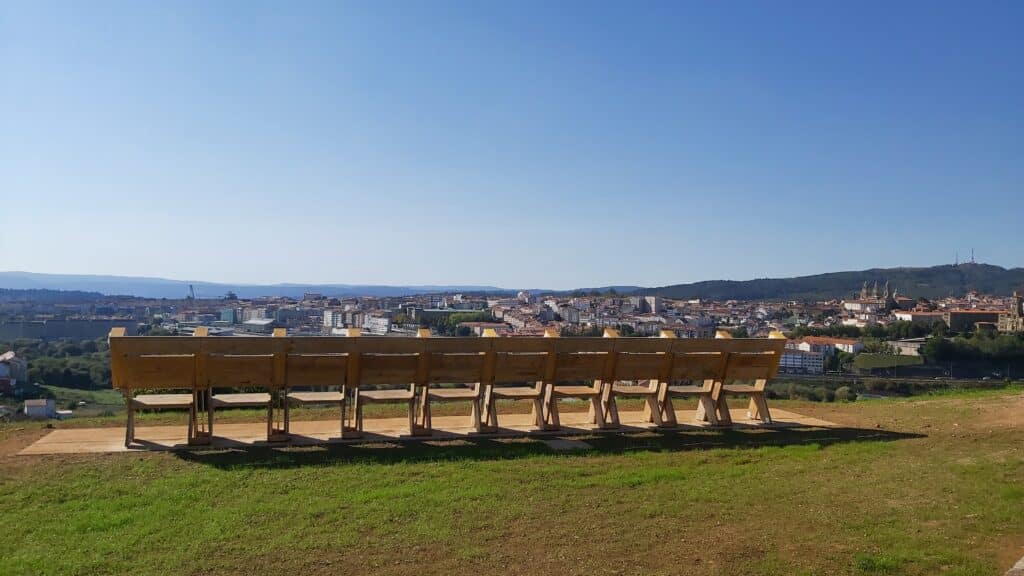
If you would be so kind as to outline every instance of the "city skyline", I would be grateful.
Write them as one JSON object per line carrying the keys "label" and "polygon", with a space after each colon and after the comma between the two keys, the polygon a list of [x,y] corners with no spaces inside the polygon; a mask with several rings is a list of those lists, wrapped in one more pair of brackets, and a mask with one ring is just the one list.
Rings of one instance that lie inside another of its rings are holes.
{"label": "city skyline", "polygon": [[621,284],[657,286],[704,280],[781,277],[888,266],[927,266],[962,258],[973,245],[980,260],[1022,267],[1018,203],[1023,175],[1024,78],[1014,72],[1024,41],[1015,29],[1024,6],[993,3],[967,10],[950,3],[835,5],[558,4],[477,5],[470,3],[308,5],[301,13],[268,4],[102,4],[8,3],[0,8],[0,104],[6,128],[0,132],[0,185],[9,219],[0,230],[0,270],[201,279],[226,283],[475,284],[561,289]]}

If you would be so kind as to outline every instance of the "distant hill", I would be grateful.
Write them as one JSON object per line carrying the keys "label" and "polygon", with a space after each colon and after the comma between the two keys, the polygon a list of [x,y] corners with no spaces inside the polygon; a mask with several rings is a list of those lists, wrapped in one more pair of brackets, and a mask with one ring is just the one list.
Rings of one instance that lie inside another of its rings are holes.
{"label": "distant hill", "polygon": [[77,303],[101,300],[104,296],[97,292],[70,291],[43,289],[16,289],[0,288],[0,302],[35,302],[56,304],[65,303]]}
{"label": "distant hill", "polygon": [[965,295],[971,288],[986,294],[1009,295],[1015,290],[1024,290],[1024,268],[1007,269],[990,264],[962,264],[915,268],[878,268],[860,271],[837,272],[790,278],[737,281],[706,281],[644,289],[639,293],[680,299],[745,300],[767,299],[792,300],[818,300],[849,297],[859,291],[865,281],[872,285],[877,281],[881,287],[888,280],[890,286],[906,296],[933,298]]}
{"label": "distant hill", "polygon": [[507,290],[491,286],[438,286],[428,285],[406,286],[331,284],[282,284],[264,285],[228,284],[158,278],[96,275],[79,275],[47,274],[24,272],[0,272],[0,288],[27,290],[32,289],[65,290],[97,292],[107,295],[128,295],[149,298],[183,298],[188,295],[189,285],[193,285],[198,298],[220,298],[230,291],[242,298],[251,298],[265,296],[282,296],[299,298],[306,292],[318,292],[330,297],[361,296],[389,297],[442,292],[510,292]]}
{"label": "distant hill", "polygon": [[[848,297],[858,291],[864,282],[884,284],[888,279],[891,287],[908,296],[933,298],[964,294],[972,289],[989,294],[1007,295],[1016,290],[1024,290],[1024,268],[1007,269],[990,264],[963,264],[916,268],[881,268],[859,271],[838,272],[791,278],[733,281],[717,280],[650,288],[626,285],[558,291],[531,289],[534,294],[569,295],[579,293],[607,293],[611,288],[620,294],[660,295],[668,298],[730,300],[816,300]],[[230,291],[242,298],[269,296],[301,297],[305,292],[318,292],[330,297],[363,296],[389,297],[444,292],[514,294],[517,290],[490,286],[458,285],[424,285],[402,286],[340,284],[281,284],[263,285],[229,284],[142,277],[44,274],[21,272],[0,272],[0,288],[19,290],[50,290],[73,291],[152,298],[185,298],[192,283],[198,298],[220,298]],[[83,294],[84,299],[91,299],[95,294]]]}

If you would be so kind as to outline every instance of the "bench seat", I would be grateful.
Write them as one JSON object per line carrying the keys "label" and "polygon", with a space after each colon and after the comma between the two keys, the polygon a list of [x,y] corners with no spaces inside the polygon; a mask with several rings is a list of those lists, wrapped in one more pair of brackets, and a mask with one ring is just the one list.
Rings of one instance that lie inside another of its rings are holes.
{"label": "bench seat", "polygon": [[479,398],[479,394],[476,390],[469,388],[430,388],[428,394],[430,399],[445,400],[474,400]]}
{"label": "bench seat", "polygon": [[492,393],[495,398],[510,399],[521,399],[538,398],[542,396],[543,392],[534,387],[502,387],[496,386],[492,389]]}
{"label": "bench seat", "polygon": [[360,389],[359,394],[361,400],[384,403],[389,402],[409,402],[415,398],[414,392],[409,389],[383,390],[376,390]]}
{"label": "bench seat", "polygon": [[760,389],[752,385],[743,385],[727,384],[723,386],[723,392],[731,394],[748,394],[763,393],[763,389]]}
{"label": "bench seat", "polygon": [[132,402],[135,407],[142,408],[156,409],[163,408],[192,408],[194,401],[193,394],[190,393],[186,394],[152,394],[138,395],[132,398]]}
{"label": "bench seat", "polygon": [[652,388],[649,386],[614,384],[612,389],[614,394],[626,396],[656,396],[658,392],[657,388]]}
{"label": "bench seat", "polygon": [[232,393],[230,394],[220,394],[211,396],[211,406],[226,407],[241,407],[266,406],[270,404],[272,396],[268,393]]}
{"label": "bench seat", "polygon": [[331,403],[345,403],[344,395],[340,391],[329,392],[290,392],[286,395],[288,400],[301,404],[313,404],[320,403],[324,404]]}
{"label": "bench seat", "polygon": [[554,386],[552,392],[554,398],[566,398],[570,397],[581,398],[587,398],[600,396],[601,392],[599,389],[596,389],[592,386]]}
{"label": "bench seat", "polygon": [[667,389],[669,394],[675,396],[710,394],[710,390],[704,386],[692,386],[669,386]]}

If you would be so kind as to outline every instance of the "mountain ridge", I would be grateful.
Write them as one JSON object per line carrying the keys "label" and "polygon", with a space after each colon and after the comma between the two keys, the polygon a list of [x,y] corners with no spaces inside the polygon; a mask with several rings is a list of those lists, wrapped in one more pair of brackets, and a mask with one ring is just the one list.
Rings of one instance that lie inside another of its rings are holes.
{"label": "mountain ridge", "polygon": [[912,297],[938,298],[948,296],[961,296],[973,289],[981,293],[1005,296],[1024,287],[1024,268],[1004,268],[998,265],[968,263],[956,265],[942,265],[927,267],[899,267],[835,272],[787,278],[766,278],[740,281],[714,280],[642,289],[641,294],[686,299],[698,298],[716,300],[821,300],[847,298],[858,292],[865,281],[871,286],[877,281],[880,287],[886,282],[899,293]]}
{"label": "mountain ridge", "polygon": [[[606,292],[613,287],[619,294],[658,295],[666,298],[725,300],[821,300],[847,298],[858,292],[864,282],[884,284],[887,280],[892,288],[907,296],[933,298],[948,296],[961,296],[971,289],[990,294],[1005,295],[1024,288],[1024,268],[1005,268],[996,265],[967,263],[926,267],[875,268],[857,271],[844,271],[785,278],[764,278],[748,280],[711,280],[654,287],[622,285],[570,290],[529,289],[534,293],[564,294]],[[330,297],[363,296],[392,297],[444,292],[466,292],[504,294],[515,293],[520,289],[473,285],[419,285],[397,286],[387,285],[278,283],[274,284],[239,284],[129,276],[36,273],[0,270],[0,289],[34,289],[96,292],[108,295],[128,295],[146,298],[184,298],[191,284],[200,298],[223,297],[229,290],[241,298],[268,296],[300,297],[306,292],[318,292]]]}

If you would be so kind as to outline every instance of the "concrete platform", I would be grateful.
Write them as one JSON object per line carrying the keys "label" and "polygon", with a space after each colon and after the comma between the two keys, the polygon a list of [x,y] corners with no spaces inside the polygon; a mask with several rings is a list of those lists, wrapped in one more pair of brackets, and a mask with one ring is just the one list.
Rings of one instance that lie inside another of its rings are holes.
{"label": "concrete platform", "polygon": [[[292,421],[290,425],[291,439],[287,442],[267,443],[266,438],[267,422],[217,423],[212,444],[204,447],[188,446],[184,421],[180,426],[136,427],[136,442],[139,446],[128,449],[124,445],[125,428],[121,427],[56,429],[21,451],[21,455],[139,452],[151,450],[175,450],[270,445],[313,445],[331,443],[351,443],[419,441],[467,437],[482,438],[527,436],[558,437],[599,433],[632,432],[655,429],[653,424],[643,422],[641,412],[620,412],[621,428],[601,431],[586,421],[588,414],[581,412],[563,412],[561,416],[562,428],[557,431],[540,431],[533,428],[530,414],[503,414],[500,418],[502,426],[496,433],[475,434],[467,416],[436,416],[432,419],[434,431],[432,436],[408,436],[408,418],[381,418],[364,420],[364,436],[359,439],[341,439],[339,420],[309,421]],[[772,409],[773,423],[767,424],[745,419],[745,411],[733,410],[733,429],[813,427],[835,427],[832,423],[782,410]],[[715,429],[705,423],[697,423],[693,410],[677,410],[677,419],[681,424],[676,430]]]}

